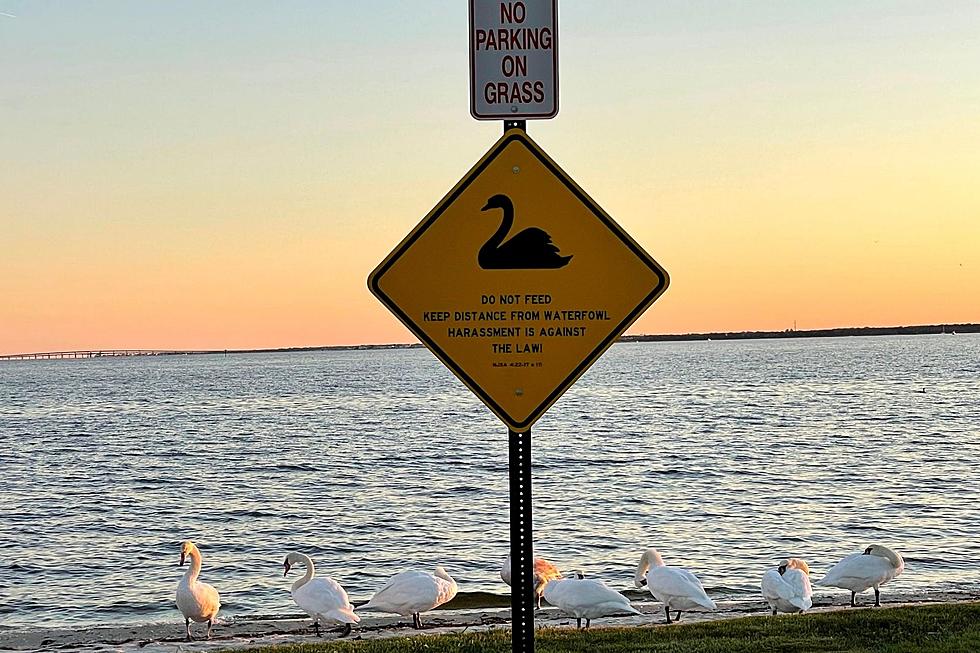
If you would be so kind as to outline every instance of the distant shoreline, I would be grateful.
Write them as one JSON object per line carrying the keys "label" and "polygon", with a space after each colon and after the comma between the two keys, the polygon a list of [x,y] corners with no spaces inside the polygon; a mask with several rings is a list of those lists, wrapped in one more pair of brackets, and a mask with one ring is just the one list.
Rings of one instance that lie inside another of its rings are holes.
{"label": "distant shoreline", "polygon": [[897,335],[952,335],[966,333],[980,333],[980,324],[972,323],[949,324],[879,327],[847,327],[824,329],[802,330],[788,329],[781,331],[754,331],[643,335],[622,336],[620,342],[655,342],[709,340],[736,340],[788,338],[839,337]]}
{"label": "distant shoreline", "polygon": [[[894,335],[952,335],[968,333],[980,333],[980,324],[974,323],[948,324],[878,327],[848,327],[805,330],[715,332],[676,334],[623,335],[617,342],[654,342],[738,340],[792,338],[875,336]],[[0,360],[43,360],[127,356],[149,356],[284,353],[299,352],[416,349],[424,346],[420,343],[396,343],[391,344],[334,345],[251,349],[177,350],[83,350],[59,352],[44,352],[0,355]]]}

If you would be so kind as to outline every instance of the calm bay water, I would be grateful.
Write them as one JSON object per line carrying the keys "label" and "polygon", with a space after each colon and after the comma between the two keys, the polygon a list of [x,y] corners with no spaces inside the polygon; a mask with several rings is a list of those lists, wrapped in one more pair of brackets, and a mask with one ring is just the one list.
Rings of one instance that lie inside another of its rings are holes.
{"label": "calm bay water", "polygon": [[[506,592],[496,573],[507,548],[507,430],[425,350],[398,350],[0,363],[0,626],[13,627],[180,620],[173,603],[180,540],[193,539],[204,552],[203,578],[221,590],[224,616],[295,613],[280,566],[286,552],[297,549],[312,554],[319,570],[343,583],[354,600],[368,598],[393,572],[444,565],[465,591]],[[621,590],[629,587],[641,550],[656,545],[667,562],[695,570],[715,599],[757,595],[760,574],[782,556],[807,558],[817,579],[836,559],[878,541],[904,553],[908,569],[893,585],[896,590],[980,589],[980,335],[618,344],[533,428],[535,551],[566,569],[580,568]]]}

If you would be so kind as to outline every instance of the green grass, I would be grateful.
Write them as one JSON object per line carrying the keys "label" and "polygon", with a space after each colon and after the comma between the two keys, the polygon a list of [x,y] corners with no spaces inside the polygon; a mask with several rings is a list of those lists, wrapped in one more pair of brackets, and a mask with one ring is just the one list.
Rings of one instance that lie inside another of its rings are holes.
{"label": "green grass", "polygon": [[[540,653],[749,653],[782,652],[815,653],[824,652],[927,653],[980,651],[980,603],[965,603],[879,609],[845,610],[820,614],[755,617],[667,627],[597,628],[587,631],[544,629],[536,633],[536,650]],[[352,640],[319,644],[286,645],[256,649],[251,653],[510,653],[510,631],[501,629],[493,632],[356,641]]]}

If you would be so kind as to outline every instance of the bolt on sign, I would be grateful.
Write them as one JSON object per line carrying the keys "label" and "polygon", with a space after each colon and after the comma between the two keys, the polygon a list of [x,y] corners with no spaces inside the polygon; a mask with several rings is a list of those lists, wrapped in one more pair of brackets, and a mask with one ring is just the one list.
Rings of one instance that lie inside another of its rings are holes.
{"label": "bolt on sign", "polygon": [[666,272],[521,129],[510,129],[371,274],[368,281],[371,291],[514,432],[526,431],[665,290],[670,280]]}
{"label": "bolt on sign", "polygon": [[557,0],[469,0],[470,51],[470,110],[474,118],[483,120],[552,118],[558,113],[558,45]]}

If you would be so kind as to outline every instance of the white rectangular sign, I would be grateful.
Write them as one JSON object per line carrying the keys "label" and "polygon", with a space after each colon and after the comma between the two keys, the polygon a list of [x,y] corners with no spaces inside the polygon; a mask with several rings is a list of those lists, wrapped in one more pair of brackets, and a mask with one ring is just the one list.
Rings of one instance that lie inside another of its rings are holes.
{"label": "white rectangular sign", "polygon": [[558,45],[557,0],[469,0],[470,50],[470,110],[474,118],[482,120],[515,120],[552,118],[558,113]]}

